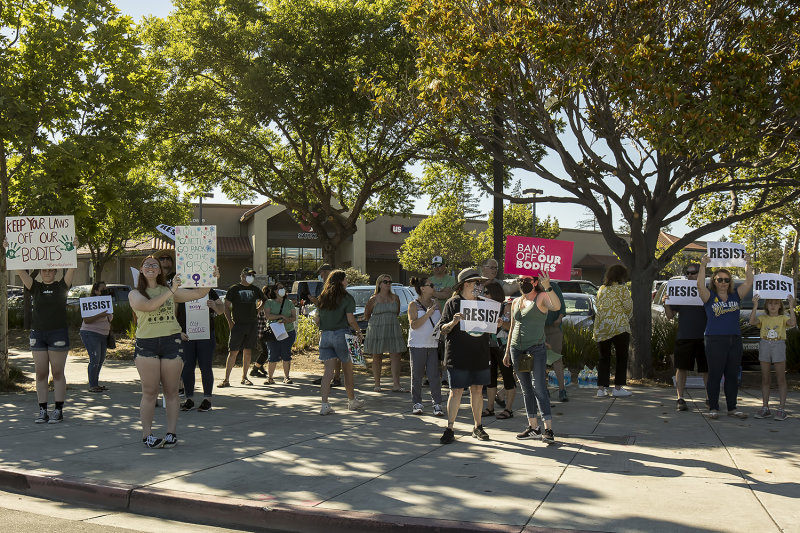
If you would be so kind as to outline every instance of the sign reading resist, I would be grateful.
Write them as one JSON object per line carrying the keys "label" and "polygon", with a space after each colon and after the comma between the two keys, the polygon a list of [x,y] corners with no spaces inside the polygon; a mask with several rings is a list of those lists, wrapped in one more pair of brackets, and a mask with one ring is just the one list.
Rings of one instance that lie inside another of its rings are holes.
{"label": "sign reading resist", "polygon": [[6,217],[5,222],[6,238],[8,242],[8,247],[5,251],[8,270],[73,268],[77,268],[77,251],[74,245],[75,233],[74,217],[70,215],[63,216],[38,216]]}
{"label": "sign reading resist", "polygon": [[746,267],[745,257],[746,251],[744,245],[738,243],[726,242],[708,242],[707,245],[709,261],[708,266],[713,267]]}
{"label": "sign reading resist", "polygon": [[759,274],[754,276],[753,294],[758,294],[761,299],[784,299],[789,295],[795,295],[794,283],[791,277],[775,274]]}
{"label": "sign reading resist", "polygon": [[504,267],[504,273],[536,276],[547,271],[552,279],[571,279],[572,261],[574,242],[516,236],[508,236],[506,240],[506,249]]}
{"label": "sign reading resist", "polygon": [[467,332],[476,334],[489,333],[496,333],[498,320],[501,307],[501,303],[493,300],[462,300],[460,304],[460,311],[462,318],[460,322],[462,330]]}
{"label": "sign reading resist", "polygon": [[104,312],[111,314],[113,313],[113,304],[111,296],[97,296],[93,297],[83,297],[79,299],[80,310],[82,318],[92,317],[101,313]]}
{"label": "sign reading resist", "polygon": [[699,292],[696,281],[690,280],[669,280],[667,283],[665,304],[672,305],[702,306],[703,302],[699,296]]}

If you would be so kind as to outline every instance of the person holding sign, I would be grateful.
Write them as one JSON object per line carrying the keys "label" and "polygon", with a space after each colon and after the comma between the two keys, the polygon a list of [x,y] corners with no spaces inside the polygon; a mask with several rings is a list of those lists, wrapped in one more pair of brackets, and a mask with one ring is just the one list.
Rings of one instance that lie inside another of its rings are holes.
{"label": "person holding sign", "polygon": [[762,394],[762,407],[754,417],[760,419],[771,417],[769,405],[771,374],[771,365],[774,364],[779,393],[780,403],[773,418],[777,421],[784,421],[787,417],[785,406],[787,394],[786,365],[786,328],[794,327],[797,323],[795,313],[795,298],[791,295],[787,296],[790,316],[786,317],[782,301],[777,299],[765,299],[765,314],[757,315],[759,296],[756,292],[753,296],[753,310],[748,321],[752,325],[760,325],[759,358],[762,376],[761,384]]}
{"label": "person holding sign", "polygon": [[626,285],[629,278],[627,269],[621,264],[608,267],[603,284],[598,290],[596,301],[596,313],[593,336],[599,347],[600,356],[598,366],[598,388],[596,397],[603,398],[608,396],[607,389],[610,385],[610,369],[611,349],[612,343],[616,354],[615,387],[612,393],[613,397],[629,397],[633,393],[621,387],[626,384],[628,352],[631,331],[630,324],[633,308],[631,293]]}
{"label": "person holding sign", "polygon": [[[197,366],[200,370],[203,393],[203,399],[198,407],[198,412],[206,412],[212,409],[211,403],[214,377],[212,364],[216,345],[216,341],[214,325],[216,314],[224,314],[224,304],[215,290],[210,289],[206,298],[200,300],[185,303],[177,307],[177,319],[181,328],[182,338],[184,342],[184,365],[181,375],[186,399],[180,407],[181,411],[190,411],[194,406],[193,396],[195,387]],[[201,320],[198,314],[203,317],[203,327],[198,326]],[[205,324],[205,314],[207,314],[208,325]]]}
{"label": "person holding sign", "polygon": [[[161,266],[155,257],[149,256],[143,260],[136,288],[128,294],[129,302],[137,318],[136,329],[135,363],[140,376],[142,391],[140,414],[144,445],[149,448],[170,448],[177,445],[176,429],[179,407],[178,389],[183,365],[183,344],[180,325],[176,319],[175,304],[195,300],[208,294],[210,288],[171,288],[167,286]],[[167,418],[167,434],[163,440],[152,435],[151,428],[160,383],[162,385]],[[174,285],[180,286],[180,278],[175,278]],[[215,266],[214,275],[219,275]]]}
{"label": "person holding sign", "polygon": [[[66,304],[67,294],[72,282],[76,268],[64,269],[63,279],[56,281],[56,269],[42,269],[40,273],[42,281],[38,281],[31,277],[27,270],[15,270],[24,285],[31,293],[32,301],[32,318],[30,336],[30,345],[35,367],[37,397],[39,405],[39,414],[35,420],[36,423],[58,423],[63,421],[63,410],[66,394],[66,382],[64,371],[70,346],[67,322]],[[55,406],[51,416],[48,412],[48,378],[51,373],[53,377]],[[9,250],[8,241],[3,241],[4,250]],[[77,242],[73,242],[72,246],[77,247]]]}
{"label": "person holding sign", "polygon": [[[105,392],[107,388],[99,385],[99,374],[107,354],[108,336],[111,330],[111,323],[113,319],[113,312],[104,311],[84,318],[80,329],[80,335],[89,355],[88,374],[89,392],[96,393]],[[106,288],[106,283],[101,281],[93,284],[89,295],[93,297],[103,296]]]}
{"label": "person holding sign", "polygon": [[[548,312],[560,310],[560,300],[553,295],[549,274],[543,271],[538,277],[520,276],[519,283],[522,295],[512,302],[510,336],[503,361],[505,366],[513,365],[519,379],[522,390],[529,425],[517,435],[517,439],[530,439],[539,437],[544,442],[551,444],[555,442],[550,401],[547,389],[547,349],[545,331],[545,324]],[[537,413],[541,413],[543,431],[537,420]]]}
{"label": "person holding sign", "polygon": [[400,301],[398,296],[393,293],[391,288],[392,280],[389,275],[383,274],[377,277],[375,292],[365,305],[364,320],[368,321],[364,352],[372,355],[372,369],[375,392],[381,392],[382,357],[384,353],[389,353],[391,362],[392,392],[409,392],[401,387],[400,380],[400,362],[401,353],[406,349],[398,317],[400,310]]}
{"label": "person holding sign", "polygon": [[496,415],[497,419],[505,420],[513,417],[516,382],[512,368],[503,364],[503,358],[511,322],[511,306],[507,304],[502,286],[496,282],[487,282],[484,286],[484,294],[501,304],[500,313],[502,321],[490,343],[490,383],[486,388],[487,406],[482,412],[482,417],[495,416],[494,405],[497,400],[498,380],[498,369],[503,381],[503,388],[506,394],[502,412]]}
{"label": "person holding sign", "polygon": [[419,415],[423,413],[422,396],[423,373],[427,373],[433,405],[433,412],[435,416],[443,416],[443,412],[441,407],[442,399],[439,371],[438,344],[439,333],[435,331],[435,326],[439,321],[441,314],[438,303],[435,297],[435,285],[429,278],[419,277],[411,277],[410,284],[416,291],[418,298],[410,303],[407,311],[409,322],[408,344],[411,364],[411,380],[412,414]]}
{"label": "person holding sign", "polygon": [[[480,440],[489,440],[489,436],[484,429],[481,423],[483,403],[482,388],[490,383],[490,355],[489,348],[491,332],[468,332],[460,326],[460,322],[467,319],[462,312],[462,302],[473,302],[480,299],[476,296],[477,284],[486,280],[475,269],[467,268],[459,273],[455,293],[445,304],[439,324],[441,333],[446,335],[445,348],[447,371],[450,390],[447,406],[448,424],[439,442],[443,444],[452,443],[455,439],[453,428],[464,389],[470,387],[470,400],[474,424],[472,436]],[[497,312],[497,318],[492,326],[495,332],[500,322],[501,315]]]}
{"label": "person holding sign", "polygon": [[744,254],[746,273],[746,280],[735,290],[731,274],[726,268],[719,268],[712,274],[710,287],[705,287],[705,270],[710,260],[709,255],[704,255],[701,261],[697,280],[699,295],[704,304],[707,320],[705,335],[705,349],[708,366],[708,375],[707,390],[709,402],[709,417],[716,420],[719,415],[720,378],[725,377],[725,392],[728,415],[741,419],[747,418],[747,414],[737,409],[738,377],[743,351],[740,322],[740,301],[753,287],[753,272],[749,254]]}
{"label": "person holding sign", "polygon": [[[268,299],[259,312],[259,332],[263,331],[268,337],[264,344],[268,354],[268,370],[266,384],[274,384],[273,376],[278,362],[282,362],[284,375],[283,384],[293,384],[290,376],[292,347],[296,339],[296,333],[295,329],[296,315],[295,305],[286,297],[286,288],[279,283],[271,287],[264,287],[264,292]],[[267,321],[271,325],[277,324],[285,329],[287,336],[282,339],[278,338],[271,329],[267,330],[266,325]]]}

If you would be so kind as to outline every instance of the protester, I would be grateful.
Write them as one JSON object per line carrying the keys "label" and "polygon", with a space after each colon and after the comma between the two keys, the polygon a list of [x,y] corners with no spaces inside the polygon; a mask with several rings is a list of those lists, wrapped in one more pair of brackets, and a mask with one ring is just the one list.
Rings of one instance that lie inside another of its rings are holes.
{"label": "protester", "polygon": [[[540,438],[544,442],[551,444],[555,442],[549,396],[547,389],[547,349],[545,341],[544,324],[549,311],[557,311],[560,307],[560,301],[552,296],[552,289],[548,273],[543,271],[539,277],[521,276],[518,281],[522,295],[512,302],[510,336],[503,361],[506,366],[513,365],[521,385],[528,422],[527,427],[515,437],[522,439]],[[536,416],[541,413],[543,430],[539,424]],[[530,356],[530,362],[526,356]]]}
{"label": "protester", "polygon": [[[70,346],[67,324],[66,304],[67,294],[72,282],[76,268],[64,269],[62,279],[55,281],[57,269],[44,269],[40,271],[41,281],[35,280],[27,270],[15,270],[25,287],[30,291],[32,300],[32,318],[30,336],[30,345],[35,367],[37,399],[39,404],[39,414],[35,420],[36,423],[59,423],[63,421],[63,412],[66,395],[66,382],[64,371]],[[53,378],[55,407],[51,416],[48,412],[48,378],[51,373]],[[3,243],[4,250],[8,250],[8,243],[5,239]],[[77,248],[77,241],[72,244]]]}
{"label": "protester", "polygon": [[341,360],[349,411],[363,408],[364,400],[356,397],[354,387],[353,364],[345,336],[352,329],[359,340],[363,340],[363,336],[354,316],[355,308],[355,300],[346,290],[347,284],[346,273],[342,270],[333,270],[327,278],[319,298],[318,316],[321,333],[319,345],[319,358],[325,365],[320,391],[322,403],[320,414],[325,415],[335,413],[328,400],[336,362]]}
{"label": "protester", "polygon": [[500,316],[502,320],[495,335],[490,342],[490,382],[486,389],[488,406],[482,412],[482,417],[494,416],[494,404],[497,400],[498,376],[498,368],[503,379],[503,386],[506,395],[502,411],[496,415],[496,419],[508,419],[513,417],[513,406],[516,383],[512,368],[503,364],[503,357],[507,342],[511,321],[511,306],[507,304],[501,284],[494,282],[484,284],[484,293],[490,298],[501,303]]}
{"label": "protester", "polygon": [[216,347],[215,324],[215,315],[224,313],[225,307],[223,302],[215,290],[210,288],[206,303],[209,314],[209,337],[205,339],[198,339],[190,340],[188,335],[187,324],[186,304],[177,305],[177,319],[181,328],[182,338],[184,342],[184,365],[181,376],[186,399],[181,406],[181,411],[188,411],[194,408],[193,393],[194,395],[196,367],[200,369],[203,392],[203,399],[198,407],[198,412],[206,412],[212,409],[211,405],[214,378],[212,364]]}
{"label": "protester", "polygon": [[610,385],[611,348],[613,343],[616,357],[615,387],[612,393],[613,397],[627,397],[633,394],[622,387],[626,384],[627,374],[628,348],[630,340],[630,320],[633,308],[631,295],[626,283],[629,279],[627,269],[622,265],[613,265],[607,270],[603,284],[598,290],[596,298],[596,312],[593,336],[599,347],[600,356],[598,366],[598,387],[596,397],[601,398],[609,396],[607,389]]}
{"label": "protester", "polygon": [[176,274],[172,252],[167,251],[163,251],[156,255],[162,269],[167,286],[171,287],[174,278]]}
{"label": "protester", "polygon": [[384,353],[389,353],[391,362],[392,392],[409,392],[401,387],[400,378],[401,352],[406,350],[398,317],[400,310],[400,301],[398,296],[392,292],[392,278],[384,273],[377,277],[375,292],[368,301],[365,307],[364,318],[368,323],[364,348],[364,353],[372,355],[372,370],[374,382],[374,392],[381,392],[382,359]]}
{"label": "protester", "polygon": [[[448,273],[447,263],[442,256],[434,256],[431,262],[433,273],[428,279],[434,285],[434,297],[438,300],[440,311],[442,310],[445,302],[451,297],[456,284],[456,279]],[[441,384],[447,386],[447,380],[443,379],[446,372],[444,345],[443,339],[440,339],[437,350],[438,357],[441,365],[440,371],[442,379]]]}
{"label": "protester", "polygon": [[782,301],[777,299],[767,299],[764,304],[765,314],[757,316],[759,294],[753,294],[753,309],[748,322],[752,325],[759,325],[760,329],[759,356],[762,377],[761,381],[762,399],[762,407],[754,417],[759,419],[763,419],[772,416],[769,406],[771,375],[771,365],[774,364],[779,394],[780,404],[774,415],[775,421],[783,421],[788,417],[785,408],[787,393],[786,366],[786,328],[794,327],[797,323],[795,312],[795,299],[793,295],[787,295],[790,316],[786,317]]}
{"label": "protester", "polygon": [[423,414],[422,395],[422,381],[423,373],[427,373],[433,405],[433,415],[438,416],[443,416],[441,386],[439,381],[438,334],[434,329],[441,316],[438,304],[434,296],[435,292],[434,284],[427,278],[421,277],[412,277],[410,281],[419,298],[409,303],[408,311],[409,326],[408,343],[411,366],[411,380],[412,414]]}
{"label": "protester", "polygon": [[229,354],[226,361],[225,379],[217,386],[221,388],[230,386],[229,379],[232,370],[235,364],[237,354],[241,350],[243,360],[241,385],[253,386],[253,382],[247,378],[247,372],[250,365],[252,350],[256,348],[258,343],[257,314],[258,308],[267,299],[258,287],[252,285],[255,279],[256,271],[250,267],[246,267],[241,271],[239,283],[235,284],[228,289],[225,299],[225,314],[230,328],[229,345]]}
{"label": "protester", "polygon": [[474,424],[472,436],[481,440],[489,440],[489,436],[483,428],[481,416],[483,404],[482,388],[490,382],[490,360],[489,345],[491,333],[474,334],[463,330],[458,326],[462,318],[461,305],[463,301],[473,301],[479,298],[477,284],[486,280],[474,269],[468,268],[460,271],[454,294],[446,303],[439,323],[441,332],[446,336],[445,345],[448,381],[450,389],[447,406],[448,424],[439,442],[447,445],[455,440],[453,427],[461,401],[463,390],[468,387],[470,391],[470,400]]}
{"label": "protester", "polygon": [[485,284],[493,282],[499,283],[502,287],[506,296],[512,296],[520,290],[517,282],[508,282],[499,277],[499,264],[497,260],[493,258],[489,258],[482,263],[481,268],[481,275],[486,278]]}
{"label": "protester", "polygon": [[[273,377],[278,362],[282,362],[284,375],[283,384],[293,384],[290,376],[292,347],[296,339],[295,323],[296,319],[296,311],[294,305],[286,296],[286,289],[280,282],[271,287],[265,287],[264,291],[268,299],[258,314],[259,334],[262,339],[262,347],[265,347],[268,354],[268,371],[266,385],[275,384]],[[267,327],[274,323],[282,323],[288,335],[285,339],[276,339],[274,334],[267,333]]]}
{"label": "protester", "polygon": [[[561,355],[563,347],[563,338],[562,321],[566,314],[566,306],[561,289],[557,284],[551,286],[553,289],[553,294],[559,299],[559,309],[555,311],[548,311],[545,323],[545,339],[551,350]],[[564,374],[564,369],[563,358],[558,358],[552,365],[556,375],[558,384],[558,395],[559,401],[564,402],[569,401]]]}
{"label": "protester", "polygon": [[737,409],[738,377],[743,351],[740,324],[740,301],[751,290],[753,283],[753,273],[749,254],[745,254],[746,266],[746,279],[735,291],[731,273],[725,268],[716,269],[711,277],[710,287],[705,287],[705,269],[710,260],[707,254],[701,260],[697,281],[700,297],[703,302],[707,318],[705,333],[705,350],[708,366],[707,390],[709,403],[709,417],[716,420],[719,415],[719,404],[720,382],[724,375],[725,381],[725,392],[728,415],[741,419],[747,418],[747,414]]}
{"label": "protester", "polygon": [[[706,314],[703,306],[686,305],[674,306],[664,304],[666,318],[671,320],[674,316],[678,315],[678,330],[674,350],[675,381],[677,393],[677,411],[684,411],[689,410],[684,398],[686,381],[689,372],[694,370],[696,365],[697,371],[702,377],[705,386],[707,380],[708,368],[705,352],[704,333],[706,326]],[[684,271],[687,279],[696,282],[699,269],[699,264],[689,264]]]}
{"label": "protester", "polygon": [[[319,283],[315,286],[314,295],[310,294],[309,298],[314,305],[318,306],[318,299],[324,286],[325,282],[330,274],[334,269],[331,265],[326,263],[320,266],[317,271]],[[337,359],[335,363],[333,378],[331,384],[334,387],[341,386],[341,381],[340,377],[341,371],[341,361]],[[321,377],[312,381],[312,384],[318,385],[321,384]]]}
{"label": "protester", "polygon": [[[180,325],[175,316],[175,304],[201,298],[209,293],[209,288],[182,288],[172,289],[167,286],[160,264],[153,256],[148,256],[142,262],[136,289],[130,292],[128,297],[130,305],[136,316],[135,362],[140,378],[142,390],[140,413],[144,446],[151,448],[174,447],[177,443],[176,430],[179,406],[178,389],[183,363],[182,357],[184,352]],[[152,422],[160,383],[163,391],[167,422],[167,435],[162,439],[152,436]],[[180,286],[180,278],[174,278],[174,284]],[[215,278],[219,275],[215,266],[214,272]]]}
{"label": "protester", "polygon": [[[90,317],[83,318],[79,333],[89,356],[88,377],[89,392],[100,393],[109,389],[99,384],[99,375],[106,357],[108,345],[108,337],[111,331],[111,324],[114,314],[104,311]],[[106,283],[101,281],[93,284],[90,293],[91,297],[103,296],[106,289]]]}

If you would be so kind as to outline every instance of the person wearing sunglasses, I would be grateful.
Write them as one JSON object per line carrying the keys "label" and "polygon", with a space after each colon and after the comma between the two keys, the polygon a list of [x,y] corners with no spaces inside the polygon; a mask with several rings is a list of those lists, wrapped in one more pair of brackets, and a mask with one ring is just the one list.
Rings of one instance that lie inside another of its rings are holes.
{"label": "person wearing sunglasses", "polygon": [[391,362],[392,392],[409,392],[400,385],[400,376],[401,354],[407,348],[398,317],[400,310],[400,301],[398,296],[392,292],[392,280],[389,275],[383,274],[377,277],[375,291],[368,301],[365,307],[364,318],[368,323],[363,353],[372,355],[372,370],[374,382],[374,392],[381,392],[382,359],[384,353],[389,353]]}
{"label": "person wearing sunglasses", "polygon": [[407,311],[409,322],[408,344],[411,367],[411,380],[412,414],[419,415],[423,413],[422,397],[423,375],[427,373],[431,396],[433,403],[433,415],[438,416],[443,416],[438,352],[439,334],[434,328],[441,316],[440,309],[435,297],[435,285],[429,278],[421,277],[411,277],[410,284],[417,293],[418,298],[410,303]]}
{"label": "person wearing sunglasses", "polygon": [[724,268],[719,268],[713,272],[709,287],[705,287],[705,270],[710,260],[707,254],[702,257],[698,273],[697,282],[700,297],[703,302],[707,320],[704,340],[708,369],[707,390],[709,405],[709,417],[716,420],[719,416],[719,398],[721,377],[725,377],[725,392],[728,415],[741,419],[747,418],[747,414],[737,409],[738,375],[743,352],[740,323],[740,301],[753,287],[753,272],[749,254],[745,254],[745,280],[736,290],[730,271]]}
{"label": "person wearing sunglasses", "polygon": [[[673,306],[664,304],[665,317],[671,320],[678,315],[678,330],[674,350],[675,379],[677,394],[677,411],[687,411],[688,407],[684,398],[685,388],[688,373],[694,370],[696,365],[697,371],[702,377],[705,385],[707,380],[708,366],[705,352],[704,335],[707,320],[704,307],[695,305],[683,305]],[[697,281],[700,264],[689,264],[684,271],[687,280]]]}

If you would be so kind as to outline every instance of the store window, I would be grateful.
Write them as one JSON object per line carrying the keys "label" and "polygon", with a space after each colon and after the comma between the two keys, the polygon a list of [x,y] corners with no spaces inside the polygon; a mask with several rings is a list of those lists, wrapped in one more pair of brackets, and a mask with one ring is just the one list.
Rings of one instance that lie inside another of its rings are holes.
{"label": "store window", "polygon": [[307,279],[316,277],[317,270],[322,264],[322,250],[317,248],[277,247],[268,247],[267,251],[268,259],[267,265],[270,276],[283,282],[288,281]]}

